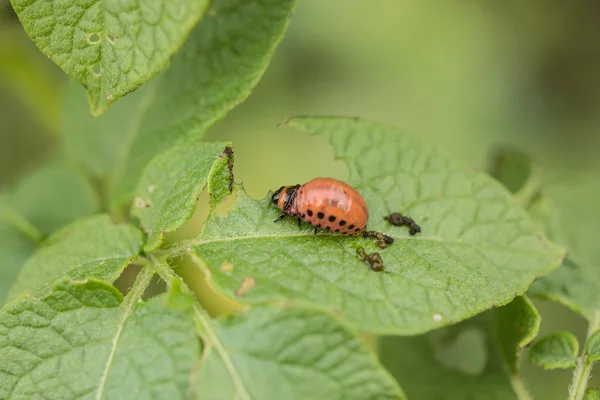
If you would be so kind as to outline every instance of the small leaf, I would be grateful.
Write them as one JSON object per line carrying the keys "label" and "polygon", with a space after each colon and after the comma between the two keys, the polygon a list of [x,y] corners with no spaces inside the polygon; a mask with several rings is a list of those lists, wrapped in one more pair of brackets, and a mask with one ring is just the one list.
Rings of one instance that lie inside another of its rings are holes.
{"label": "small leaf", "polygon": [[108,284],[92,280],[81,284],[60,280],[49,295],[40,300],[23,299],[10,303],[0,311],[0,380],[0,398],[156,398],[189,399],[188,380],[191,369],[199,354],[199,346],[190,314],[163,307],[164,295],[156,297],[145,303],[134,301],[124,302],[120,293]]}
{"label": "small leaf", "polygon": [[541,366],[546,370],[559,368],[566,369],[575,367],[577,356],[579,349],[579,344],[576,337],[569,332],[559,332],[540,339],[529,349],[529,361],[534,364]]}
{"label": "small leaf", "polygon": [[412,337],[384,337],[380,339],[379,353],[382,363],[398,381],[409,399],[436,399],[453,400],[476,399],[481,400],[516,399],[515,395],[499,354],[498,343],[494,339],[494,328],[492,312],[488,312],[455,325],[423,335]]}
{"label": "small leaf", "polygon": [[600,390],[594,389],[588,389],[586,392],[584,397],[583,400],[600,400]]}
{"label": "small leaf", "polygon": [[13,227],[0,220],[0,306],[4,305],[4,300],[15,280],[24,262],[35,250],[35,243],[26,237]]}
{"label": "small leaf", "polygon": [[165,233],[175,230],[185,223],[192,215],[197,203],[197,197],[206,185],[210,194],[228,187],[229,174],[227,168],[228,160],[224,152],[225,148],[232,144],[223,142],[204,142],[193,140],[174,147],[160,154],[151,161],[146,168],[138,186],[131,213],[140,219],[141,225],[148,235],[148,239],[144,247],[144,251],[149,252],[159,248],[163,241]]}
{"label": "small leaf", "polygon": [[233,108],[248,97],[266,69],[275,49],[287,27],[295,0],[213,0],[206,16],[191,33],[190,37],[173,61],[169,69],[156,80],[154,96],[142,118],[139,130],[134,138],[129,151],[121,159],[114,180],[112,206],[117,207],[130,199],[137,185],[145,165],[158,153],[169,148],[185,137],[201,137],[209,127],[222,118]]}
{"label": "small leaf", "polygon": [[596,361],[600,360],[600,331],[596,331],[586,342],[586,351],[587,361]]}
{"label": "small leaf", "polygon": [[87,88],[92,114],[100,115],[115,101],[134,90],[166,67],[170,58],[184,42],[189,32],[201,16],[208,2],[204,0],[154,0],[136,3],[117,2],[93,2],[83,5],[77,2],[55,2],[19,0],[10,0],[27,33],[44,54],[50,58],[63,70]]}
{"label": "small leaf", "polygon": [[[226,216],[210,215],[200,238],[187,245],[194,248],[198,265],[209,270],[213,285],[228,296],[244,303],[256,304],[285,299],[328,309],[341,314],[363,330],[377,333],[414,334],[430,330],[468,318],[493,306],[505,304],[527,289],[536,277],[546,273],[559,266],[565,252],[546,239],[525,211],[520,208],[501,185],[486,176],[472,172],[442,152],[429,148],[410,136],[391,128],[361,120],[338,118],[304,118],[291,120],[290,124],[329,136],[337,156],[346,162],[350,170],[350,181],[366,199],[370,213],[368,228],[384,232],[396,241],[385,250],[378,250],[372,240],[326,233],[313,235],[313,229],[305,224],[300,229],[292,218],[274,224],[280,213],[268,197],[256,202],[240,192],[233,208]],[[392,212],[400,212],[411,217],[421,224],[422,232],[411,237],[404,227],[392,227],[382,218]],[[358,247],[380,252],[386,272],[374,273],[355,255]],[[250,277],[254,284],[247,290],[240,291]],[[234,265],[230,272],[220,269],[223,264]]]}
{"label": "small leaf", "polygon": [[538,334],[541,318],[537,310],[529,299],[525,296],[517,296],[511,303],[496,310],[496,319],[498,327],[498,334],[501,351],[511,375],[519,373],[519,365],[520,353],[523,348],[533,341]]}
{"label": "small leaf", "polygon": [[[22,218],[38,230],[41,234],[46,235],[81,217],[92,215],[98,211],[98,202],[90,185],[80,173],[70,168],[54,164],[42,166],[23,178],[7,195],[6,203],[10,209],[2,213],[0,208],[0,218],[13,212],[17,214],[16,218]],[[8,219],[12,219],[9,214]]]}
{"label": "small leaf", "polygon": [[47,293],[51,282],[64,276],[69,276],[75,279],[82,279],[90,277],[112,282],[120,275],[123,270],[140,252],[142,245],[142,233],[136,228],[127,224],[117,225],[111,222],[108,215],[99,215],[80,220],[58,232],[48,239],[24,265],[8,297],[11,300],[25,293],[40,295]]}
{"label": "small leaf", "polygon": [[311,399],[405,399],[402,391],[360,340],[351,332],[324,313],[298,308],[256,308],[245,315],[217,321],[215,330],[228,362],[223,361],[216,349],[217,345],[207,346],[204,357],[195,377],[195,385],[201,398],[212,399]]}

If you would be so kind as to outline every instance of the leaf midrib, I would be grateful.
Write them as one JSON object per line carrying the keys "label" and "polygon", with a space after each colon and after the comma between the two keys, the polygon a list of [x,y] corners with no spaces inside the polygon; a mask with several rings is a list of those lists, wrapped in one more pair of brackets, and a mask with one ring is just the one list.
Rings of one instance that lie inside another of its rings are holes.
{"label": "leaf midrib", "polygon": [[[311,233],[303,233],[301,234],[291,234],[287,235],[275,234],[268,234],[241,236],[225,237],[220,236],[208,239],[198,238],[186,242],[182,242],[178,245],[164,250],[170,256],[176,256],[181,254],[188,253],[187,248],[192,247],[198,247],[209,244],[216,243],[237,241],[257,239],[265,239],[276,238],[283,239],[287,238],[316,237]],[[455,240],[450,240],[437,237],[428,237],[424,238],[420,237],[394,237],[395,242],[410,241],[424,241],[451,244],[473,248],[499,250],[506,250],[510,249],[513,252],[524,255],[535,256],[545,256],[549,251],[540,251],[540,252],[516,248],[512,248],[508,246],[495,246],[487,244],[471,243]],[[548,250],[555,250],[557,247],[548,242]],[[329,237],[334,235],[325,235]]]}

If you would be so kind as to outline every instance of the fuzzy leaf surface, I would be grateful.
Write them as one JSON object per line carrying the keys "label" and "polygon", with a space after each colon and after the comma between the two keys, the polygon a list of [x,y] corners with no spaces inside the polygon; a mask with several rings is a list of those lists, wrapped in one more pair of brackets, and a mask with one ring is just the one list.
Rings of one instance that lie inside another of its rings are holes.
{"label": "fuzzy leaf surface", "polygon": [[92,115],[100,115],[115,101],[132,91],[164,69],[168,65],[170,57],[177,51],[206,8],[208,0],[152,0],[141,2],[107,1],[44,1],[10,0],[27,33],[42,52],[55,62],[60,68],[87,88]]}
{"label": "fuzzy leaf surface", "polygon": [[[327,308],[341,314],[362,329],[377,333],[416,334],[465,319],[497,305],[505,304],[527,289],[536,277],[547,273],[559,265],[565,252],[547,240],[526,212],[521,209],[501,185],[485,175],[472,172],[450,157],[395,129],[365,121],[341,118],[300,118],[289,122],[313,133],[326,135],[331,141],[337,157],[345,161],[350,171],[350,181],[366,199],[370,211],[369,228],[394,237],[395,243],[381,251],[372,240],[327,233],[313,235],[313,228],[305,224],[299,229],[293,218],[274,223],[280,212],[267,198],[255,202],[240,191],[234,208],[225,216],[210,215],[201,237],[191,243],[194,248],[199,266],[210,270],[212,283],[225,294],[240,301],[254,304],[283,299]],[[405,227],[392,227],[382,218],[392,212],[400,212],[411,217],[421,225],[422,232],[411,237]],[[380,252],[386,272],[376,273],[370,270],[356,255],[357,247]],[[243,288],[249,279],[254,283],[247,291]]]}
{"label": "fuzzy leaf surface", "polygon": [[547,370],[561,368],[571,368],[575,367],[577,357],[579,349],[579,344],[576,337],[571,332],[560,332],[543,337],[535,342],[533,346],[529,349],[529,361],[534,364],[541,366]]}
{"label": "fuzzy leaf surface", "polygon": [[510,303],[496,310],[496,321],[498,329],[498,336],[502,355],[511,374],[517,374],[519,371],[520,354],[523,348],[533,341],[538,334],[541,321],[540,314],[529,299],[525,296],[518,296]]}
{"label": "fuzzy leaf surface", "polygon": [[246,315],[217,321],[215,331],[234,368],[229,369],[212,345],[202,362],[195,377],[197,390],[202,399],[238,399],[242,398],[263,399],[324,399],[328,398],[365,400],[372,399],[406,399],[396,383],[355,335],[326,314],[311,310],[291,308],[255,308]]}
{"label": "fuzzy leaf surface", "polygon": [[123,299],[120,293],[113,287],[100,281],[88,281],[84,283],[72,283],[67,280],[60,280],[51,293],[42,299],[23,299],[10,303],[0,311],[0,381],[0,398],[48,398],[73,399],[156,398],[189,399],[188,381],[190,372],[199,353],[199,347],[191,316],[187,313],[164,307],[164,294],[145,303]]}
{"label": "fuzzy leaf surface", "polygon": [[76,279],[91,277],[110,282],[114,281],[128,264],[139,254],[142,246],[142,232],[132,225],[124,224],[117,225],[113,223],[108,215],[102,214],[77,221],[58,232],[48,239],[27,261],[20,272],[15,283],[8,296],[11,300],[25,293],[39,295],[47,292],[52,281],[67,276]]}
{"label": "fuzzy leaf surface", "polygon": [[228,186],[229,172],[227,167],[228,159],[224,152],[225,148],[232,144],[224,142],[204,142],[197,140],[193,140],[174,147],[160,154],[151,161],[146,168],[138,186],[131,214],[139,218],[142,226],[149,236],[143,250],[147,252],[157,249],[163,241],[165,233],[175,230],[185,223],[192,215],[197,203],[197,197],[204,187],[208,186],[208,191],[211,196]]}
{"label": "fuzzy leaf surface", "polygon": [[247,98],[264,72],[288,24],[295,0],[214,0],[211,4],[205,18],[199,23],[175,58],[167,71],[154,82],[154,94],[142,116],[140,126],[114,178],[112,206],[118,206],[130,199],[136,188],[144,167],[156,154],[171,147],[181,139],[202,136],[211,125],[225,116],[228,111]]}
{"label": "fuzzy leaf surface", "polygon": [[404,390],[409,399],[456,400],[472,399],[485,400],[517,400],[509,379],[505,371],[494,332],[493,316],[490,312],[434,332],[414,337],[383,337],[380,342],[379,351],[380,358],[383,364],[397,380]]}

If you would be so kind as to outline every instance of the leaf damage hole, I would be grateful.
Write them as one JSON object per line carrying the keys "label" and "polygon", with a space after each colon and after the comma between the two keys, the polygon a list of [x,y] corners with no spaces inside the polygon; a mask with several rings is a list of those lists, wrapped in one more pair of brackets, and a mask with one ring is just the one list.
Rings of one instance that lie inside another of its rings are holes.
{"label": "leaf damage hole", "polygon": [[106,97],[109,101],[113,99],[113,97],[114,97],[112,93],[108,93]]}
{"label": "leaf damage hole", "polygon": [[97,63],[89,67],[91,72],[93,76],[97,78],[101,76],[102,72],[102,68],[100,63]]}
{"label": "leaf damage hole", "polygon": [[115,35],[109,34],[108,33],[107,38],[111,44],[115,45],[117,41],[117,37]]}
{"label": "leaf damage hole", "polygon": [[87,42],[91,45],[96,45],[100,43],[101,43],[102,39],[101,33],[95,32],[88,35],[87,40]]}

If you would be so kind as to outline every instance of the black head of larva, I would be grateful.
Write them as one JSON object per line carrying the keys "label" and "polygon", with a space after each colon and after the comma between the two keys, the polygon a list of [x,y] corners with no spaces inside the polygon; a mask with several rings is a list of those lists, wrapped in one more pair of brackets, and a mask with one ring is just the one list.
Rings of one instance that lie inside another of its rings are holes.
{"label": "black head of larva", "polygon": [[274,193],[271,200],[273,204],[277,205],[278,203],[281,192],[284,188],[284,186],[282,186]]}

